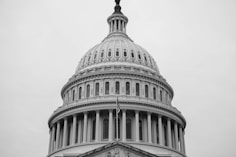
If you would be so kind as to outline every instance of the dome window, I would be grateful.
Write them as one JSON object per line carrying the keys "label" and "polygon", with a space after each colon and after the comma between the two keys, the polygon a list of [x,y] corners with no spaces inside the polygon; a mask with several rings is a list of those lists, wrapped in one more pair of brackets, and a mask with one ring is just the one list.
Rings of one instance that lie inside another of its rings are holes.
{"label": "dome window", "polygon": [[116,94],[120,94],[120,83],[117,81],[115,85],[115,92]]}
{"label": "dome window", "polygon": [[105,94],[108,95],[109,93],[109,82],[106,82],[105,85]]}
{"label": "dome window", "polygon": [[95,88],[95,96],[99,96],[99,83],[96,83]]}
{"label": "dome window", "polygon": [[87,99],[89,96],[90,98],[90,85],[87,85],[86,94]]}
{"label": "dome window", "polygon": [[124,57],[127,57],[127,53],[125,48],[124,51]]}
{"label": "dome window", "polygon": [[140,90],[139,83],[136,83],[136,96],[139,96],[140,94]]}
{"label": "dome window", "polygon": [[130,95],[130,83],[128,82],[126,82],[126,95]]}
{"label": "dome window", "polygon": [[154,86],[153,91],[153,99],[156,100],[156,88]]}
{"label": "dome window", "polygon": [[110,58],[111,54],[111,49],[109,49],[108,55]]}
{"label": "dome window", "polygon": [[132,139],[132,133],[131,135],[132,131],[132,120],[129,118],[127,118],[126,121],[126,138],[128,139]]}
{"label": "dome window", "polygon": [[91,58],[89,55],[88,62],[90,62],[90,58]]}
{"label": "dome window", "polygon": [[116,54],[117,58],[119,55],[119,50],[117,49]]}
{"label": "dome window", "polygon": [[141,60],[141,56],[142,55],[138,54],[139,59]]}
{"label": "dome window", "polygon": [[79,87],[79,99],[81,99],[82,91],[82,87]]}
{"label": "dome window", "polygon": [[134,54],[132,49],[131,57],[134,58]]}
{"label": "dome window", "polygon": [[149,95],[148,90],[148,85],[145,85],[145,96],[147,99]]}
{"label": "dome window", "polygon": [[104,56],[104,52],[102,52],[101,55],[102,59]]}

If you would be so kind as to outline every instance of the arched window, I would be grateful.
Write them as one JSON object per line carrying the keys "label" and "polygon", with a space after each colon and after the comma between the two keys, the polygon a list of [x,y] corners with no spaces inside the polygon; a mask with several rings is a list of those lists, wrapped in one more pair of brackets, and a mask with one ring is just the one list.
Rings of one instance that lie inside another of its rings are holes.
{"label": "arched window", "polygon": [[72,93],[72,101],[76,100],[75,99],[75,90],[73,90]]}
{"label": "arched window", "polygon": [[115,85],[115,93],[118,94],[120,93],[120,83],[117,81]]}
{"label": "arched window", "polygon": [[160,90],[160,101],[162,101],[162,96],[163,98],[162,94],[162,90]]}
{"label": "arched window", "polygon": [[117,58],[119,56],[119,52],[117,48],[116,53]]}
{"label": "arched window", "polygon": [[124,49],[124,57],[128,56],[127,55],[126,49]]}
{"label": "arched window", "polygon": [[109,126],[109,122],[108,119],[104,119],[103,122],[103,139],[108,139]]}
{"label": "arched window", "polygon": [[156,100],[156,88],[154,86],[153,91],[153,99]]}
{"label": "arched window", "polygon": [[148,91],[148,85],[145,85],[145,96],[147,99],[149,94]]}
{"label": "arched window", "polygon": [[139,83],[136,83],[136,96],[139,96],[140,94],[140,90]]}
{"label": "arched window", "polygon": [[82,89],[82,87],[79,87],[79,99],[81,99]]}
{"label": "arched window", "polygon": [[95,96],[99,96],[99,83],[96,83],[95,88]]}
{"label": "arched window", "polygon": [[111,54],[111,49],[109,49],[108,55],[110,58]]}
{"label": "arched window", "polygon": [[126,138],[128,139],[132,139],[132,134],[131,136],[132,131],[132,127],[131,123],[132,125],[131,121],[132,122],[130,118],[126,119]]}
{"label": "arched window", "polygon": [[131,56],[133,59],[134,57],[134,53],[132,51]]}
{"label": "arched window", "polygon": [[94,118],[92,121],[92,140],[95,140],[95,136],[96,128],[96,120]]}
{"label": "arched window", "polygon": [[142,120],[139,120],[139,139],[142,140],[143,140],[143,125]]}
{"label": "arched window", "polygon": [[104,52],[101,53],[101,58],[103,58],[104,54]]}
{"label": "arched window", "polygon": [[90,85],[87,85],[86,92],[86,96],[87,98],[90,97]]}
{"label": "arched window", "polygon": [[106,82],[105,85],[105,94],[108,95],[109,93],[109,82]]}
{"label": "arched window", "polygon": [[130,83],[128,82],[126,82],[126,95],[130,95]]}

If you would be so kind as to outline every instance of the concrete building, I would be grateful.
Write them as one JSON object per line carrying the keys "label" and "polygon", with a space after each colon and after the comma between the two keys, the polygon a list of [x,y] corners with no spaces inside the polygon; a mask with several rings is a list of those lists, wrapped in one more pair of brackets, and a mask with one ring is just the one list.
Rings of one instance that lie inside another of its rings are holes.
{"label": "concrete building", "polygon": [[171,104],[174,94],[173,90],[171,87],[161,75],[154,59],[144,48],[134,43],[126,33],[126,26],[128,22],[128,18],[121,12],[121,8],[119,4],[119,0],[116,0],[116,5],[113,14],[108,17],[107,21],[109,25],[109,33],[105,39],[100,43],[91,48],[81,59],[75,73],[64,86],[61,91],[61,96],[63,100],[63,105],[56,109],[49,119],[48,123],[50,131],[50,137],[48,157],[68,157],[99,156],[111,157],[115,156],[126,157],[142,156],[165,157],[182,157],[186,156],[185,149],[184,130],[186,126],[186,121],[180,112]]}

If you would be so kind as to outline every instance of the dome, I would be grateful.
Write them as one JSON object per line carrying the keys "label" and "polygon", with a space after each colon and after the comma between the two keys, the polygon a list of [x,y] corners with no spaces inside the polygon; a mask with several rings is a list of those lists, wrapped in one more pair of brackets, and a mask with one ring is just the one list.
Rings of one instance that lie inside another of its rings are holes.
{"label": "dome", "polygon": [[157,66],[153,58],[145,49],[140,46],[136,44],[129,38],[128,37],[121,34],[117,34],[115,35],[109,36],[102,41],[101,43],[96,45],[87,52],[82,58],[79,63],[78,67],[76,68],[76,72],[78,72],[95,66],[110,65],[120,64],[132,66],[137,66],[141,68],[148,69],[159,74],[159,71]]}
{"label": "dome", "polygon": [[92,156],[97,157],[123,156],[161,157],[159,156],[171,157],[186,157],[184,138],[184,132],[186,125],[185,119],[179,110],[172,105],[172,101],[174,92],[172,88],[160,74],[157,66],[151,55],[143,48],[132,41],[126,33],[126,26],[128,19],[121,11],[119,4],[120,0],[115,0],[116,4],[114,13],[108,17],[107,21],[109,25],[109,33],[102,42],[94,46],[83,56],[78,65],[75,73],[62,88],[61,95],[63,102],[53,113],[48,120],[48,124],[50,132],[49,148],[48,157],[88,157]]}
{"label": "dome", "polygon": [[151,55],[142,47],[136,44],[130,39],[126,33],[126,27],[128,19],[120,10],[119,6],[115,6],[115,11],[112,15],[108,17],[107,21],[109,25],[109,30],[110,30],[108,35],[101,43],[96,45],[89,50],[82,58],[79,63],[76,69],[76,73],[80,72],[86,69],[89,69],[95,67],[102,66],[117,65],[115,64],[132,66],[145,69],[160,75],[158,68],[155,61]]}

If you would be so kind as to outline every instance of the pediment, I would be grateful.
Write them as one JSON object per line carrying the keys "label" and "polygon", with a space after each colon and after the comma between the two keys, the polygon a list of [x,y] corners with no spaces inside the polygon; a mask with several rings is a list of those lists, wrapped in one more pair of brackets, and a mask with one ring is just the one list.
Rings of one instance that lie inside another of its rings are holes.
{"label": "pediment", "polygon": [[[134,147],[124,143],[118,142],[113,142],[115,143],[111,143],[102,147],[100,147],[91,151],[87,152],[86,153],[75,156],[76,157],[158,157],[158,156],[144,151],[140,149]],[[68,157],[70,156],[65,156]]]}

